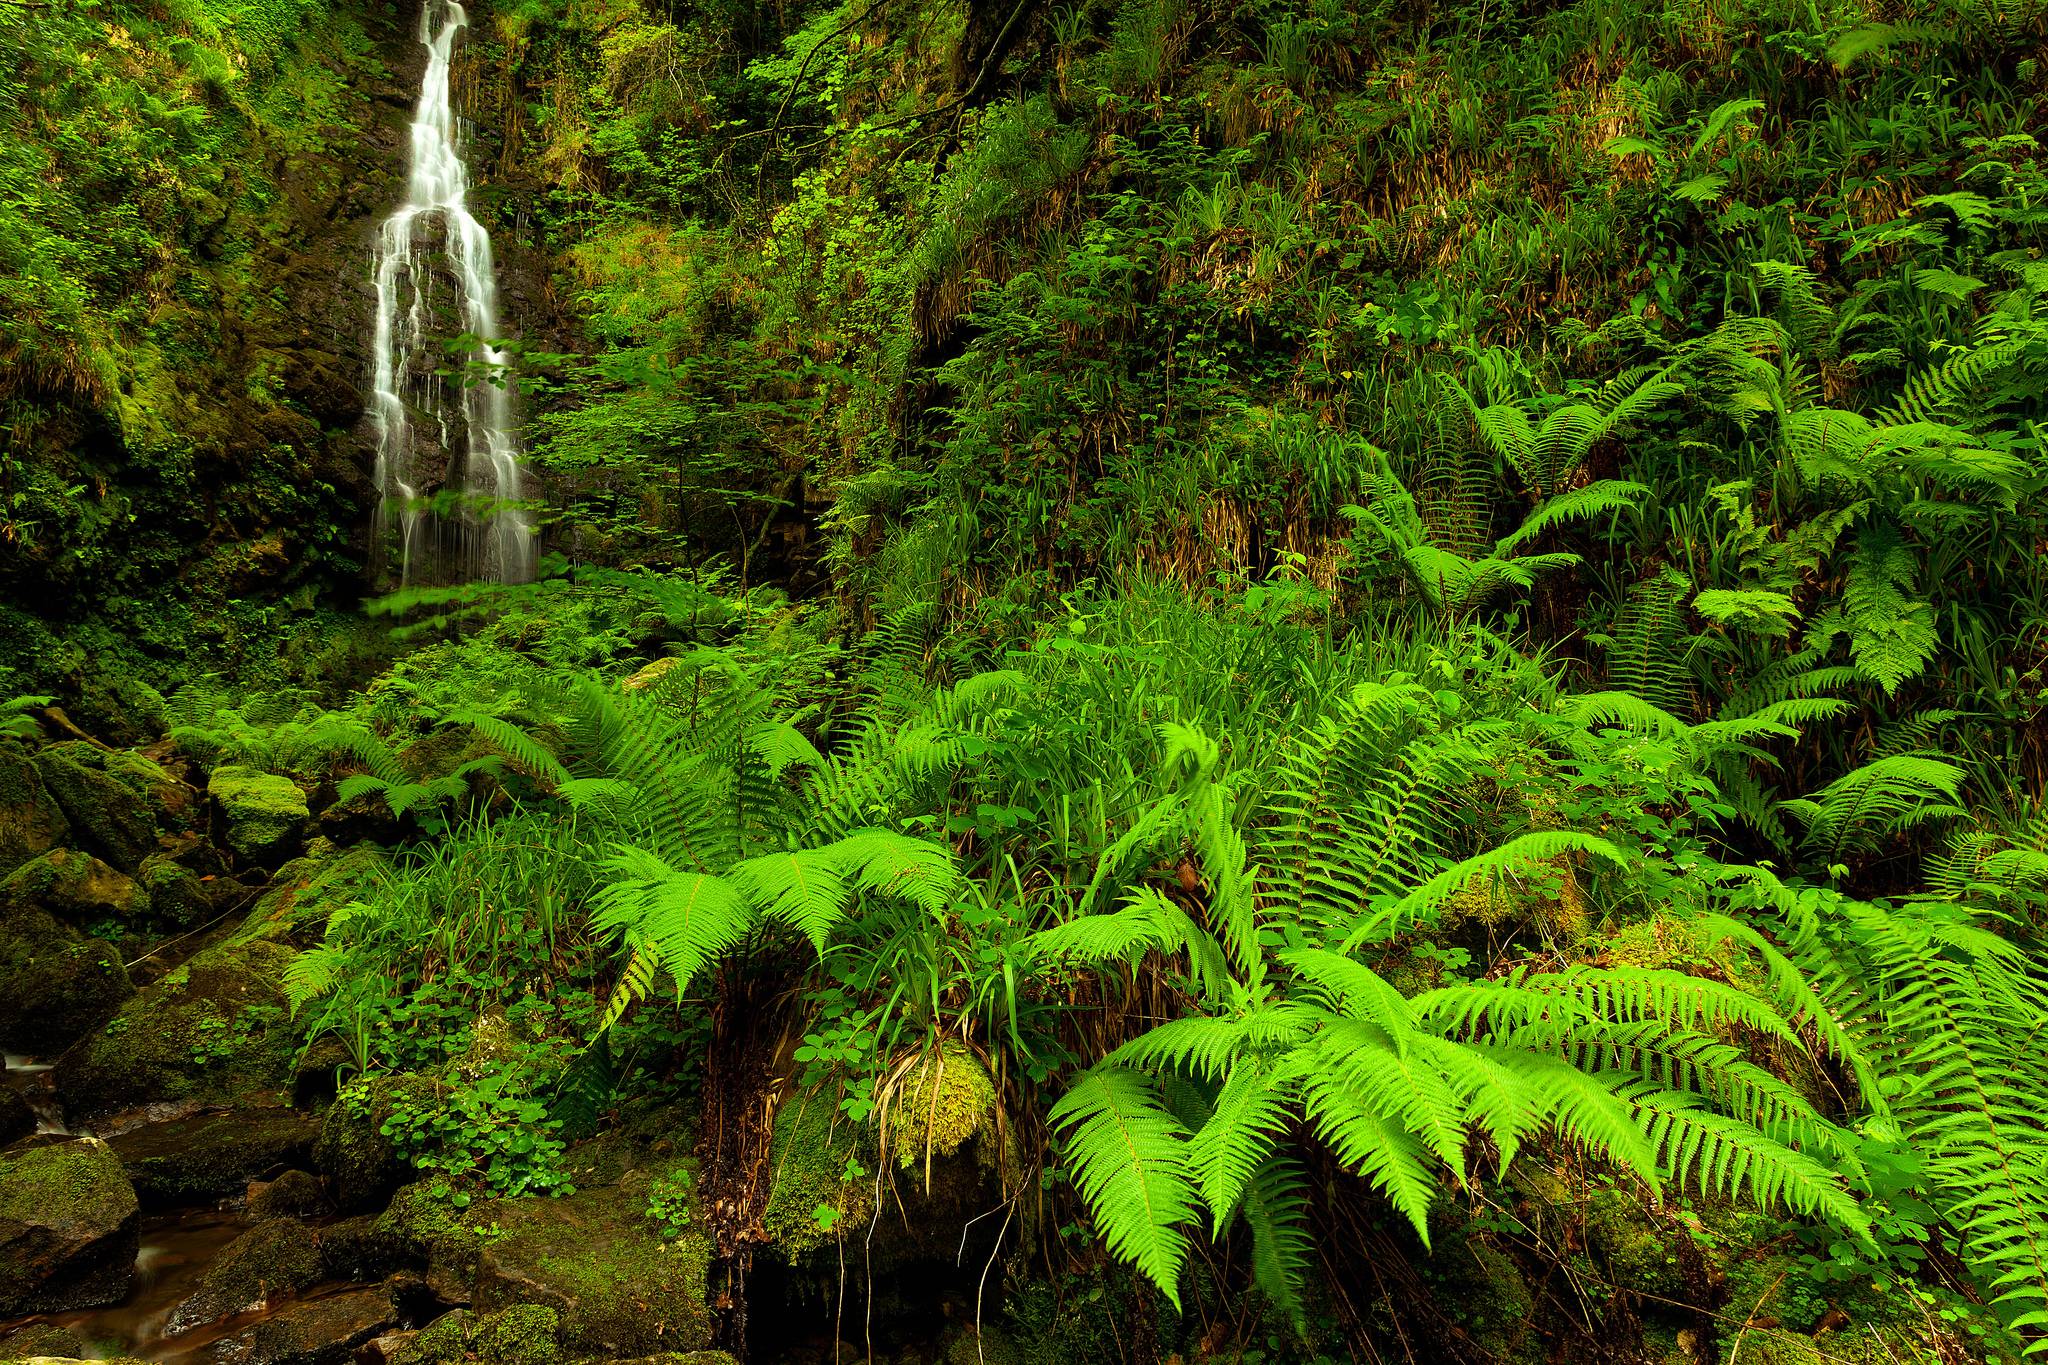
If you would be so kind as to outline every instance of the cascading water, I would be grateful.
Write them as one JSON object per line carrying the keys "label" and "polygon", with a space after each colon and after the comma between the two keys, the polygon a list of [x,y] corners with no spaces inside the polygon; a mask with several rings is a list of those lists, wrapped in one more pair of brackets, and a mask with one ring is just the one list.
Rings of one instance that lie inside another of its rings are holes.
{"label": "cascading water", "polygon": [[[465,580],[524,581],[532,576],[535,551],[533,530],[521,505],[520,453],[503,350],[498,348],[494,264],[490,235],[466,208],[469,183],[450,95],[452,50],[468,16],[458,0],[425,0],[418,32],[429,57],[411,131],[411,167],[407,200],[382,225],[373,266],[377,301],[372,382],[378,492],[377,545],[395,542],[403,581],[432,566]],[[452,402],[429,347],[436,336],[462,333],[480,338],[477,357],[492,382],[461,383]],[[439,261],[446,261],[455,287],[453,326],[437,325],[433,298]],[[457,514],[447,520],[428,510],[424,496],[437,475],[443,488],[459,491]]]}

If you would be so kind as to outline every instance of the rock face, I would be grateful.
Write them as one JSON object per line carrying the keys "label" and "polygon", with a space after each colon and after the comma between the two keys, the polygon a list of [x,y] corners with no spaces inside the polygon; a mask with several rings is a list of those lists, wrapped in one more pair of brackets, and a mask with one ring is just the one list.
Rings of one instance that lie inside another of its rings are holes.
{"label": "rock face", "polygon": [[139,1204],[118,1160],[106,1145],[90,1138],[29,1148],[0,1157],[0,1316],[57,1311],[117,1302],[129,1292],[139,1240]]}
{"label": "rock face", "polygon": [[0,1084],[0,1148],[4,1148],[15,1141],[36,1131],[37,1119],[34,1110],[16,1090]]}
{"label": "rock face", "polygon": [[75,1044],[57,1061],[56,1082],[71,1114],[88,1120],[151,1102],[190,1107],[273,1100],[288,1081],[295,1038],[288,1019],[281,979],[294,951],[273,942],[226,943],[204,951],[128,1001],[104,1027]]}
{"label": "rock face", "polygon": [[246,1198],[248,1215],[254,1220],[314,1218],[331,1213],[332,1206],[317,1178],[306,1171],[294,1169],[285,1171],[274,1179],[248,1185]]}
{"label": "rock face", "polygon": [[0,741],[0,878],[40,854],[65,842],[69,834],[69,823],[55,799],[50,795],[26,749],[14,741]]}
{"label": "rock face", "polygon": [[321,1278],[321,1261],[314,1232],[303,1224],[289,1220],[273,1220],[257,1224],[222,1250],[207,1270],[199,1288],[173,1309],[166,1330],[175,1335],[241,1312],[251,1311],[312,1286]]}
{"label": "rock face", "polygon": [[108,1139],[127,1171],[143,1207],[154,1208],[218,1200],[244,1191],[251,1179],[308,1159],[318,1127],[312,1117],[276,1106],[205,1112],[168,1121],[138,1125]]}
{"label": "rock face", "polygon": [[43,1055],[62,1049],[99,1024],[135,993],[119,953],[107,942],[77,933],[41,910],[31,908],[0,912],[0,1047]]}
{"label": "rock face", "polygon": [[215,770],[208,781],[208,793],[218,807],[227,828],[227,844],[248,861],[260,861],[278,856],[296,842],[300,829],[311,817],[305,794],[288,779],[238,765],[226,765]]}

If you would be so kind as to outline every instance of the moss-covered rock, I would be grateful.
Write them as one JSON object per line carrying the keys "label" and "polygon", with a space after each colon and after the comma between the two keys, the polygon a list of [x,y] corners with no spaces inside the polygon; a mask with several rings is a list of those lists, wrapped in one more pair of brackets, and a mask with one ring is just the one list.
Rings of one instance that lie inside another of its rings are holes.
{"label": "moss-covered rock", "polygon": [[75,932],[39,909],[26,909],[0,915],[0,1047],[35,1054],[54,1054],[92,1030],[135,994],[121,955],[107,942]]}
{"label": "moss-covered rock", "polygon": [[1692,1299],[1679,1251],[1687,1235],[1680,1229],[1654,1217],[1641,1200],[1618,1188],[1597,1191],[1584,1211],[1586,1244],[1603,1260],[1608,1279],[1617,1287],[1671,1303],[1688,1303]]}
{"label": "moss-covered rock", "polygon": [[70,1112],[87,1120],[147,1102],[204,1106],[273,1100],[288,1081],[296,1038],[289,1023],[282,980],[295,952],[277,943],[223,944],[204,951],[125,1003],[109,1023],[70,1048],[56,1063],[57,1084]]}
{"label": "moss-covered rock", "polygon": [[277,1219],[258,1223],[223,1249],[206,1270],[198,1289],[173,1308],[167,1328],[174,1335],[240,1312],[252,1310],[313,1285],[321,1278],[322,1266],[315,1235],[306,1225],[292,1220]]}
{"label": "moss-covered rock", "polygon": [[286,942],[311,943],[319,939],[329,913],[361,895],[361,890],[381,873],[386,864],[380,850],[362,846],[344,853],[296,858],[280,868],[235,935],[236,939],[268,938]]}
{"label": "moss-covered rock", "polygon": [[633,1355],[664,1349],[701,1350],[710,1346],[713,1322],[704,1298],[711,1251],[707,1240],[693,1233],[671,1241],[659,1236],[645,1218],[645,1193],[622,1187],[583,1191],[565,1198],[496,1201],[476,1207],[464,1222],[493,1229],[477,1253],[473,1304],[480,1314],[496,1313],[520,1304],[540,1304],[557,1312],[563,1347],[584,1354]]}
{"label": "moss-covered rock", "polygon": [[34,1109],[18,1091],[8,1085],[0,1084],[0,1148],[4,1148],[24,1136],[34,1133],[38,1125]]}
{"label": "moss-covered rock", "polygon": [[64,1359],[86,1357],[91,1349],[83,1339],[69,1330],[49,1323],[29,1325],[0,1337],[0,1361]]}
{"label": "moss-covered rock", "polygon": [[70,831],[69,821],[43,782],[25,747],[10,740],[0,740],[0,878],[22,864],[67,841]]}
{"label": "moss-covered rock", "polygon": [[327,1223],[320,1228],[319,1244],[324,1279],[366,1282],[381,1280],[412,1260],[405,1248],[379,1226],[379,1219],[371,1215],[359,1215]]}
{"label": "moss-covered rock", "polygon": [[133,922],[145,915],[152,905],[148,892],[136,881],[95,856],[64,848],[53,849],[22,865],[0,883],[0,914],[27,909],[41,909],[76,925],[89,925],[106,921]]}
{"label": "moss-covered rock", "polygon": [[249,1184],[245,1202],[249,1217],[256,1221],[275,1219],[308,1219],[321,1217],[332,1212],[332,1204],[318,1178],[303,1170],[292,1169],[283,1172],[273,1179]]}
{"label": "moss-covered rock", "polygon": [[130,1289],[139,1239],[139,1205],[117,1158],[105,1144],[89,1138],[22,1149],[0,1156],[0,1315],[52,1312],[118,1302]]}
{"label": "moss-covered rock", "polygon": [[312,1156],[338,1206],[344,1210],[364,1210],[382,1205],[407,1177],[411,1168],[392,1138],[381,1132],[398,1102],[405,1097],[423,1101],[431,1097],[434,1083],[424,1076],[405,1074],[360,1078],[341,1088],[324,1115]]}
{"label": "moss-covered rock", "polygon": [[551,1365],[563,1359],[557,1311],[544,1305],[520,1304],[495,1313],[479,1314],[460,1308],[436,1318],[406,1343],[392,1359],[391,1365],[460,1365],[472,1361],[488,1361],[498,1365]]}
{"label": "moss-covered rock", "polygon": [[35,753],[34,764],[45,786],[62,810],[77,840],[122,869],[133,870],[157,847],[157,821],[149,801],[139,798],[135,789],[107,770],[106,752],[81,741],[47,746]]}
{"label": "moss-covered rock", "polygon": [[250,1180],[283,1166],[301,1163],[308,1159],[319,1128],[313,1117],[281,1107],[265,1106],[209,1111],[126,1129],[108,1140],[125,1167],[145,1209],[214,1201],[245,1191]]}
{"label": "moss-covered rock", "polygon": [[210,888],[213,884],[172,855],[160,853],[146,858],[137,873],[136,880],[148,896],[149,910],[154,921],[175,930],[187,930],[200,926],[214,913],[215,897]]}
{"label": "moss-covered rock", "polygon": [[286,778],[241,765],[225,765],[212,772],[206,788],[225,822],[227,844],[245,859],[263,862],[295,844],[302,828],[311,816],[304,792]]}

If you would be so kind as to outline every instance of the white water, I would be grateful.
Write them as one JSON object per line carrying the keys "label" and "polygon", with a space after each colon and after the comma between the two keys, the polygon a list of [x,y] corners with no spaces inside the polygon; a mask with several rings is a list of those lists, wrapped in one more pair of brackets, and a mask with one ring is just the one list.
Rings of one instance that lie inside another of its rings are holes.
{"label": "white water", "polygon": [[[411,131],[411,168],[407,200],[382,225],[373,269],[377,303],[372,385],[379,501],[376,543],[382,546],[395,536],[403,580],[437,559],[463,580],[524,581],[532,576],[536,542],[521,506],[520,451],[508,385],[481,382],[458,386],[453,401],[435,368],[462,367],[465,357],[439,355],[439,339],[463,331],[484,339],[473,357],[502,379],[507,356],[490,343],[498,338],[493,254],[489,234],[466,208],[469,181],[449,92],[452,51],[468,15],[458,0],[425,0],[419,31],[429,57]],[[437,446],[447,454],[446,486],[461,492],[463,508],[452,524],[455,544],[438,554],[436,520],[420,501],[433,472],[420,457]],[[435,263],[445,260],[455,281],[458,326],[435,328]]]}

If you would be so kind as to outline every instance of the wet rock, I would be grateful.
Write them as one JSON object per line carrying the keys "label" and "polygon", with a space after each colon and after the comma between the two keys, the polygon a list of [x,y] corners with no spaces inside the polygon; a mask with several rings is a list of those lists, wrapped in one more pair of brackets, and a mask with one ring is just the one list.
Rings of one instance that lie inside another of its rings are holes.
{"label": "wet rock", "polygon": [[381,1131],[399,1100],[409,1096],[420,1102],[431,1102],[435,1083],[427,1077],[406,1074],[363,1078],[342,1088],[324,1115],[313,1155],[316,1168],[325,1178],[337,1205],[345,1210],[373,1209],[385,1203],[408,1177],[411,1169],[392,1139]]}
{"label": "wet rock", "polygon": [[250,1180],[308,1160],[319,1126],[310,1116],[276,1106],[204,1112],[127,1129],[109,1139],[123,1163],[145,1208],[154,1208],[215,1201],[245,1190]]}
{"label": "wet rock", "polygon": [[35,1131],[37,1127],[37,1118],[33,1109],[20,1093],[10,1087],[0,1085],[0,1149]]}
{"label": "wet rock", "polygon": [[364,1288],[287,1303],[273,1314],[218,1343],[213,1349],[215,1359],[242,1365],[345,1365],[359,1348],[398,1323],[389,1296],[379,1288]]}
{"label": "wet rock", "polygon": [[324,1216],[333,1210],[319,1179],[306,1171],[294,1169],[283,1172],[273,1180],[253,1183],[247,1187],[246,1204],[249,1216],[258,1221],[283,1218],[302,1219]]}
{"label": "wet rock", "polygon": [[50,1324],[32,1324],[0,1337],[0,1362],[44,1358],[80,1358],[86,1356],[90,1348],[84,1340],[69,1330]]}
{"label": "wet rock", "polygon": [[139,1243],[139,1205],[118,1160],[107,1146],[92,1138],[18,1149],[0,1157],[0,1315],[61,1311],[117,1302],[128,1294]]}
{"label": "wet rock", "polygon": [[57,1053],[97,1026],[135,993],[119,952],[107,942],[75,932],[39,909],[0,912],[0,1046],[34,1054]]}
{"label": "wet rock", "polygon": [[0,878],[44,852],[65,843],[70,833],[69,823],[60,806],[46,788],[25,747],[12,741],[0,741]]}
{"label": "wet rock", "polygon": [[255,1310],[318,1283],[322,1268],[314,1232],[300,1222],[279,1219],[259,1223],[226,1246],[207,1269],[199,1288],[176,1306],[168,1319],[167,1332],[173,1336],[238,1313]]}
{"label": "wet rock", "polygon": [[305,795],[291,780],[240,765],[225,765],[212,772],[207,789],[227,826],[227,844],[247,860],[262,862],[277,856],[296,843],[301,828],[311,818]]}
{"label": "wet rock", "polygon": [[81,741],[49,745],[34,754],[35,768],[81,842],[122,869],[134,869],[157,847],[156,823],[148,802],[138,798],[137,791],[106,770],[106,752]]}
{"label": "wet rock", "polygon": [[68,1049],[56,1064],[57,1087],[72,1114],[88,1120],[147,1103],[192,1107],[273,1100],[288,1080],[295,1041],[281,980],[295,953],[278,943],[226,943],[202,952],[126,1002],[105,1026]]}
{"label": "wet rock", "polygon": [[710,1243],[695,1233],[671,1242],[658,1237],[645,1218],[645,1196],[622,1188],[588,1190],[559,1199],[490,1202],[479,1209],[473,1221],[496,1229],[478,1250],[474,1304],[479,1313],[497,1312],[517,1304],[540,1304],[557,1310],[563,1346],[581,1354],[638,1355],[662,1349],[702,1350],[712,1345],[713,1321],[705,1299]]}
{"label": "wet rock", "polygon": [[360,1215],[324,1225],[320,1231],[319,1245],[324,1277],[328,1279],[366,1282],[380,1280],[396,1271],[409,1260],[406,1249],[391,1235],[381,1227],[379,1218],[372,1215]]}
{"label": "wet rock", "polygon": [[10,910],[41,909],[79,926],[110,920],[132,922],[148,912],[151,903],[149,893],[137,882],[95,856],[58,847],[19,867],[0,884],[0,914]]}

